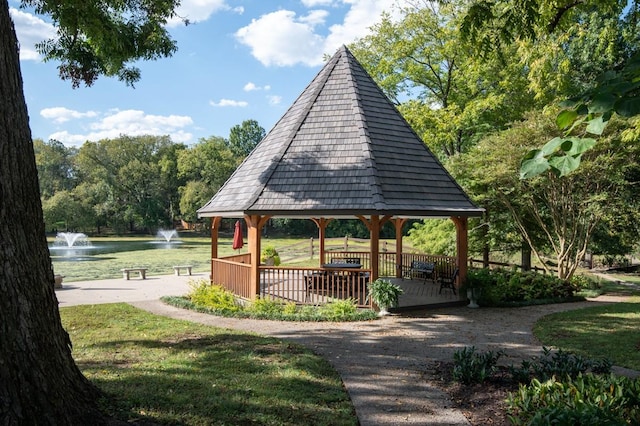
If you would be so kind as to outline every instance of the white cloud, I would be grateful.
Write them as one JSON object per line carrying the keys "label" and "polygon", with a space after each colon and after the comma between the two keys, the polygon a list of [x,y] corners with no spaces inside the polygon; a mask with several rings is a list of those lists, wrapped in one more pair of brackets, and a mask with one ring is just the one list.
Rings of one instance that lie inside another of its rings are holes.
{"label": "white cloud", "polygon": [[248,106],[248,102],[244,101],[239,101],[226,99],[222,99],[218,102],[212,101],[209,102],[211,106],[218,107],[244,107]]}
{"label": "white cloud", "polygon": [[242,43],[250,47],[254,57],[265,66],[291,66],[300,62],[311,65],[317,65],[322,62],[322,57],[316,53],[322,50],[323,42],[322,37],[314,33],[314,25],[319,24],[317,18],[313,21],[301,22],[293,11],[280,10],[262,16],[257,19],[253,19],[251,23],[235,32],[237,39]]}
{"label": "white cloud", "polygon": [[273,95],[272,96],[268,96],[267,98],[270,105],[277,105],[281,103],[282,99],[282,97],[281,96]]}
{"label": "white cloud", "polygon": [[396,16],[400,13],[398,8],[394,7],[396,0],[344,0],[344,2],[351,5],[341,24],[332,25],[329,29],[329,33],[325,41],[325,52],[332,54],[343,44],[348,44],[370,33],[370,27],[379,22],[383,12],[389,13],[392,17]]}
{"label": "white cloud", "polygon": [[45,108],[40,111],[40,115],[45,118],[49,119],[58,124],[66,122],[74,119],[89,118],[96,117],[98,113],[94,111],[81,112],[73,110],[63,107],[54,107],[50,108]]}
{"label": "white cloud", "polygon": [[232,8],[227,4],[225,0],[182,0],[176,12],[177,16],[167,22],[169,26],[177,26],[182,25],[182,20],[187,19],[191,23],[203,22],[207,20],[215,13],[219,11],[230,11],[239,14],[243,14],[245,9],[241,6]]}
{"label": "white cloud", "polygon": [[310,8],[320,6],[330,6],[334,4],[334,0],[301,0],[302,4],[306,7]]}
{"label": "white cloud", "polygon": [[248,82],[243,88],[243,90],[248,92],[253,91],[265,90],[266,91],[270,90],[270,85],[266,85],[261,87],[256,85],[252,82]]}
{"label": "white cloud", "polygon": [[108,138],[116,138],[123,134],[130,136],[153,135],[169,135],[174,142],[188,142],[194,136],[183,128],[193,124],[191,117],[175,115],[164,116],[147,114],[139,110],[112,110],[102,119],[89,124],[87,133],[72,133],[67,130],[57,132],[49,135],[49,139],[56,139],[67,145],[81,145],[88,140],[95,141]]}
{"label": "white cloud", "polygon": [[329,11],[317,9],[309,11],[307,15],[297,16],[295,12],[287,10],[281,10],[263,15],[237,31],[235,35],[238,40],[249,47],[253,56],[265,66],[292,66],[298,64],[313,66],[321,65],[325,54],[332,55],[341,45],[351,43],[369,33],[369,28],[380,20],[383,11],[393,14],[399,12],[393,7],[397,0],[334,0],[333,2],[320,0],[304,0],[303,4],[308,7],[345,5],[349,8],[341,23],[332,25],[327,30],[324,26],[329,16]]}
{"label": "white cloud", "polygon": [[56,31],[53,25],[29,13],[24,12],[15,8],[10,8],[10,13],[20,45],[20,60],[40,60],[40,56],[35,48],[35,44],[56,37]]}

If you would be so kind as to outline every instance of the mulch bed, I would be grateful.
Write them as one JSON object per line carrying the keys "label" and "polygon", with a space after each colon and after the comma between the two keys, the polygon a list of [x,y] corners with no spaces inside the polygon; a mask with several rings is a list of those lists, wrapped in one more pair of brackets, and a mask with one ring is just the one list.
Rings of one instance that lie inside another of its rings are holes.
{"label": "mulch bed", "polygon": [[505,368],[499,368],[488,380],[481,384],[474,384],[466,385],[453,380],[453,363],[438,362],[434,365],[432,370],[434,375],[433,382],[444,392],[448,394],[455,408],[459,409],[473,426],[480,425],[492,425],[503,426],[512,425],[507,416],[505,401],[509,392],[514,392],[518,390],[518,384],[513,382]]}

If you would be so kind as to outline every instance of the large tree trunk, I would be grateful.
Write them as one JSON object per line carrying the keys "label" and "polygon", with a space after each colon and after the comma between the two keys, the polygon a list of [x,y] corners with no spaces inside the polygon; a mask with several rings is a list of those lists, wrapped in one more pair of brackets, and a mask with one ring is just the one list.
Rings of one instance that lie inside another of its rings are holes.
{"label": "large tree trunk", "polygon": [[84,377],[75,364],[71,354],[71,342],[61,323],[54,287],[54,277],[45,235],[35,160],[20,70],[17,42],[7,0],[0,0],[0,418],[0,425],[92,424],[101,423],[101,418],[95,404],[99,391]]}

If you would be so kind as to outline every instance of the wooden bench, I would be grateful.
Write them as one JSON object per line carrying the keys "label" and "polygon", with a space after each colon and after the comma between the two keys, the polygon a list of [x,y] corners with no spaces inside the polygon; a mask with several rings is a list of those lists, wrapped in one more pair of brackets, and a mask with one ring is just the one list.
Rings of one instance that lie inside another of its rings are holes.
{"label": "wooden bench", "polygon": [[418,274],[424,277],[424,282],[425,284],[427,279],[435,280],[435,264],[431,262],[418,261],[414,260],[411,264],[409,271],[409,278],[413,279],[414,274]]}
{"label": "wooden bench", "polygon": [[124,268],[120,270],[123,272],[123,278],[129,281],[130,277],[130,273],[133,272],[138,272],[142,280],[146,279],[146,272],[149,268]]}
{"label": "wooden bench", "polygon": [[173,266],[174,272],[175,275],[180,276],[180,272],[182,269],[186,269],[187,272],[190,277],[192,274],[192,265],[180,265],[178,266]]}

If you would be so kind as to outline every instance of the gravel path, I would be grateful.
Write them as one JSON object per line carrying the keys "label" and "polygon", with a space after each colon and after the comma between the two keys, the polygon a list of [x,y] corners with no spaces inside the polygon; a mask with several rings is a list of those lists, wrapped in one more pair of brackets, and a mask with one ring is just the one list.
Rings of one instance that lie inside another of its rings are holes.
{"label": "gravel path", "polygon": [[352,400],[361,425],[469,425],[461,412],[452,408],[447,396],[429,382],[433,361],[452,361],[455,350],[474,345],[479,351],[504,349],[507,355],[502,359],[505,364],[519,364],[520,360],[541,354],[541,345],[532,334],[532,328],[538,318],[556,312],[587,307],[614,300],[600,298],[596,301],[515,308],[492,308],[470,309],[464,307],[423,310],[386,317],[377,321],[350,323],[301,323],[225,318],[185,310],[166,305],[157,300],[133,302],[132,305],[156,314],[220,327],[253,332],[293,341],[304,345],[328,360],[340,374]]}

